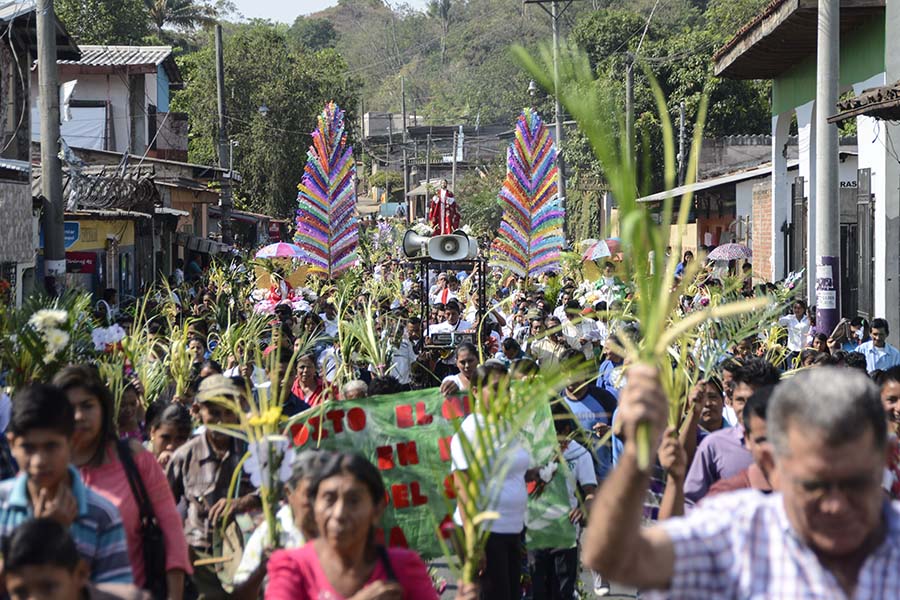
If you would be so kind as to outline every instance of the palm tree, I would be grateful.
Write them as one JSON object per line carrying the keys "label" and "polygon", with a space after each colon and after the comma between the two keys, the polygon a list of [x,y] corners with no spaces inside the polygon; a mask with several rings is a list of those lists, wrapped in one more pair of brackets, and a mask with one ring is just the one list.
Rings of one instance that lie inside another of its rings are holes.
{"label": "palm tree", "polygon": [[190,30],[200,26],[213,24],[218,16],[217,11],[212,5],[198,3],[194,0],[145,0],[150,19],[156,25],[158,34],[162,35],[164,26],[168,25],[180,30]]}

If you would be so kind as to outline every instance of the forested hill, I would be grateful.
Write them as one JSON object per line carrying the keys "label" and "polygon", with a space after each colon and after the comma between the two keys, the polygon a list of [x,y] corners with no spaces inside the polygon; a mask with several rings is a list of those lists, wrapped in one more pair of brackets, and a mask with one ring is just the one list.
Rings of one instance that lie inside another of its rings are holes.
{"label": "forested hill", "polygon": [[[510,123],[527,99],[528,80],[508,51],[515,42],[530,46],[551,40],[550,18],[539,6],[516,0],[433,0],[425,11],[379,0],[340,0],[336,6],[307,17],[298,17],[289,32],[300,43],[313,47],[334,46],[347,61],[351,73],[362,82],[361,96],[365,110],[400,111],[400,75],[405,79],[408,110],[438,123]],[[768,0],[578,0],[571,4],[561,19],[561,32],[589,50],[599,70],[607,75],[611,86],[622,86],[621,64],[625,53],[638,48],[673,102],[687,101],[689,116],[711,71],[711,55],[745,22],[762,9]],[[712,87],[710,126],[713,134],[765,132],[769,128],[766,85],[715,81]],[[638,113],[652,108],[641,104],[641,81],[637,82]]]}

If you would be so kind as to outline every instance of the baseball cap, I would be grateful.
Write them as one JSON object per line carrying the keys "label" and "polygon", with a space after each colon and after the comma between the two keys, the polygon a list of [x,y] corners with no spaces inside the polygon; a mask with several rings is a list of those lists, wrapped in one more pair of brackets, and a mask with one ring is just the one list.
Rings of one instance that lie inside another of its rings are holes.
{"label": "baseball cap", "polygon": [[235,398],[240,396],[241,391],[230,378],[220,374],[212,374],[204,379],[200,384],[196,398],[198,402],[205,402],[227,397]]}

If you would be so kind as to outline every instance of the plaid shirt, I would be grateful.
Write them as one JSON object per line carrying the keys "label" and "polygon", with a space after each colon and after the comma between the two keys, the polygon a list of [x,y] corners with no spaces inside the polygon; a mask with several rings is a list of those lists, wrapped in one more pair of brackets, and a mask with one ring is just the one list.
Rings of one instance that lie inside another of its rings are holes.
{"label": "plaid shirt", "polygon": [[[674,571],[669,591],[647,593],[644,598],[697,599],[701,600],[731,598],[802,600],[842,600],[846,597],[833,574],[823,567],[814,553],[792,530],[780,494],[765,495],[755,491],[742,491],[711,498],[685,517],[659,522],[672,539],[675,550]],[[860,570],[853,600],[900,598],[900,504],[884,502],[885,539],[868,557]]]}
{"label": "plaid shirt", "polygon": [[[84,485],[78,471],[70,465],[69,470],[73,493],[79,511],[69,530],[79,553],[90,566],[92,583],[132,583],[132,573],[124,530],[119,512],[112,503]],[[0,536],[9,536],[17,526],[33,517],[33,508],[27,488],[27,477],[24,473],[14,478],[0,482]]]}
{"label": "plaid shirt", "polygon": [[[189,546],[206,552],[212,549],[214,528],[208,520],[209,510],[219,499],[227,497],[233,474],[246,450],[246,444],[234,439],[230,450],[220,457],[211,449],[205,433],[201,433],[187,442],[174,453],[166,469],[166,474],[177,504],[183,497],[187,506],[187,513],[184,525],[185,533]],[[243,470],[238,478],[237,496],[242,496],[253,491],[249,475]]]}

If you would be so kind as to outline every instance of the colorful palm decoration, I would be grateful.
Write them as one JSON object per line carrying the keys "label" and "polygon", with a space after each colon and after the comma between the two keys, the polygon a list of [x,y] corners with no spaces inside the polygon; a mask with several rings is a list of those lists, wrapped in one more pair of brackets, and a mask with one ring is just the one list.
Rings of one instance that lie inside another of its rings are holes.
{"label": "colorful palm decoration", "polygon": [[355,164],[352,152],[352,147],[348,146],[344,126],[344,112],[333,102],[329,102],[318,118],[318,126],[312,133],[313,142],[308,153],[308,160],[299,190],[298,199],[299,206],[296,216],[297,230],[294,237],[295,243],[303,249],[304,255],[302,259],[332,279],[355,264],[357,260],[358,232],[358,223],[354,214],[356,202],[355,185]]}
{"label": "colorful palm decoration", "polygon": [[498,235],[493,244],[492,263],[526,277],[534,277],[544,272],[558,269],[560,251],[564,244],[563,227],[563,213],[558,200],[556,150],[549,132],[538,114],[530,109],[525,109],[517,120],[515,139],[508,150],[508,173],[499,197],[505,211]]}

